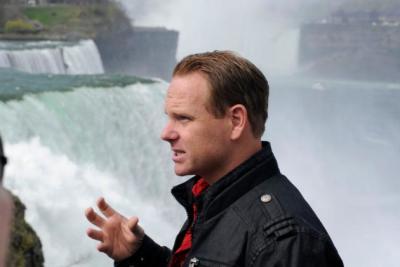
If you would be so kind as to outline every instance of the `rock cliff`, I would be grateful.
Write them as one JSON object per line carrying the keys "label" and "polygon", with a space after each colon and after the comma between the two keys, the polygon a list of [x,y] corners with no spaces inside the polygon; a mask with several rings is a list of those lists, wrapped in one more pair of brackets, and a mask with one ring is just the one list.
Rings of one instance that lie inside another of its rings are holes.
{"label": "rock cliff", "polygon": [[38,236],[34,230],[25,220],[25,206],[17,196],[12,195],[14,204],[14,219],[10,239],[10,245],[7,260],[6,267],[40,267],[44,266],[44,260],[41,241]]}

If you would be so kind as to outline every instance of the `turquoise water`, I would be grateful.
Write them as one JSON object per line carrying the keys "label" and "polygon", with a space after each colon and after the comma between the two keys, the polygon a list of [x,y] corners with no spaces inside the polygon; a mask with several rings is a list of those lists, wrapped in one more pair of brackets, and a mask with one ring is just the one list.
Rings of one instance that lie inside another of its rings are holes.
{"label": "turquoise water", "polygon": [[146,230],[162,242],[171,245],[174,233],[183,216],[177,210],[166,207],[160,212],[155,204],[160,201],[173,203],[168,189],[179,180],[174,177],[171,167],[168,146],[160,141],[159,134],[164,123],[162,104],[167,84],[164,82],[125,76],[90,75],[80,76],[26,74],[9,70],[5,70],[0,73],[0,131],[6,144],[5,149],[10,163],[7,167],[4,185],[20,196],[27,206],[27,217],[42,238],[46,261],[46,266],[67,266],[75,262],[79,262],[78,266],[102,266],[109,265],[111,261],[96,252],[95,243],[85,236],[85,231],[88,226],[83,214],[85,208],[94,204],[96,199],[102,195],[107,197],[114,206],[128,215],[139,214]]}
{"label": "turquoise water", "polygon": [[[174,176],[168,146],[158,138],[164,124],[163,101],[168,84],[162,81],[115,75],[63,75],[29,74],[3,68],[0,72],[0,131],[6,143],[5,149],[10,161],[6,171],[5,185],[20,196],[27,206],[27,217],[42,238],[47,266],[107,266],[112,262],[95,250],[96,244],[85,236],[86,223],[82,211],[94,202],[102,194],[119,210],[128,215],[138,215],[146,231],[159,242],[170,246],[185,214],[169,195],[170,186],[184,180]],[[347,266],[397,266],[396,259],[400,229],[398,162],[400,154],[400,84],[394,84],[345,81],[330,81],[298,77],[271,77],[270,111],[264,139],[270,140],[281,169],[300,189],[319,215],[332,237]],[[374,253],[366,256],[365,251],[374,249]]]}
{"label": "turquoise water", "polygon": [[107,75],[103,74],[95,75],[65,75],[43,74],[32,74],[6,68],[0,68],[1,87],[0,88],[0,100],[5,101],[10,100],[21,99],[26,94],[34,94],[52,91],[64,92],[74,90],[72,89],[80,87],[101,88],[107,88],[115,86],[122,87],[139,82],[145,84],[154,82],[151,80],[132,76],[114,75]]}

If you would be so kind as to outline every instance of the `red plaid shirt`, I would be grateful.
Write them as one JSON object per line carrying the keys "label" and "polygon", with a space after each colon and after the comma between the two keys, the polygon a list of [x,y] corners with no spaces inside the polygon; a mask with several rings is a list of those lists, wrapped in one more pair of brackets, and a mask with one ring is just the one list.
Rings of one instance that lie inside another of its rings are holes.
{"label": "red plaid shirt", "polygon": [[[192,244],[192,227],[195,222],[196,222],[198,213],[198,207],[193,202],[193,217],[192,224],[186,232],[181,244],[178,248],[173,254],[170,263],[169,267],[182,267],[186,257],[191,248]],[[194,197],[198,197],[209,185],[203,178],[200,178],[193,187],[192,189],[192,193]]]}

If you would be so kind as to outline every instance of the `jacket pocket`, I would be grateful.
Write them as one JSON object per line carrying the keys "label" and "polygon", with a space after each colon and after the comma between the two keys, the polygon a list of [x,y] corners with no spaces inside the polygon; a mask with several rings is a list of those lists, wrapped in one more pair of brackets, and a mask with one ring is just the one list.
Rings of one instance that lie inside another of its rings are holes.
{"label": "jacket pocket", "polygon": [[233,265],[225,263],[218,261],[201,258],[196,257],[192,257],[189,261],[189,267],[235,267],[235,265]]}

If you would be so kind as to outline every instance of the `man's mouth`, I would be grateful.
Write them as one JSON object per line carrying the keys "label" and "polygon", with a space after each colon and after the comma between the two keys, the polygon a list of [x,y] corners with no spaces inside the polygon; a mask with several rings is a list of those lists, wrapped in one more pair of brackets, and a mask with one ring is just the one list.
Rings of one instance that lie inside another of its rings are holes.
{"label": "man's mouth", "polygon": [[175,150],[174,148],[173,152],[173,156],[172,158],[174,162],[177,162],[182,161],[183,157],[183,155],[186,153],[182,150]]}

